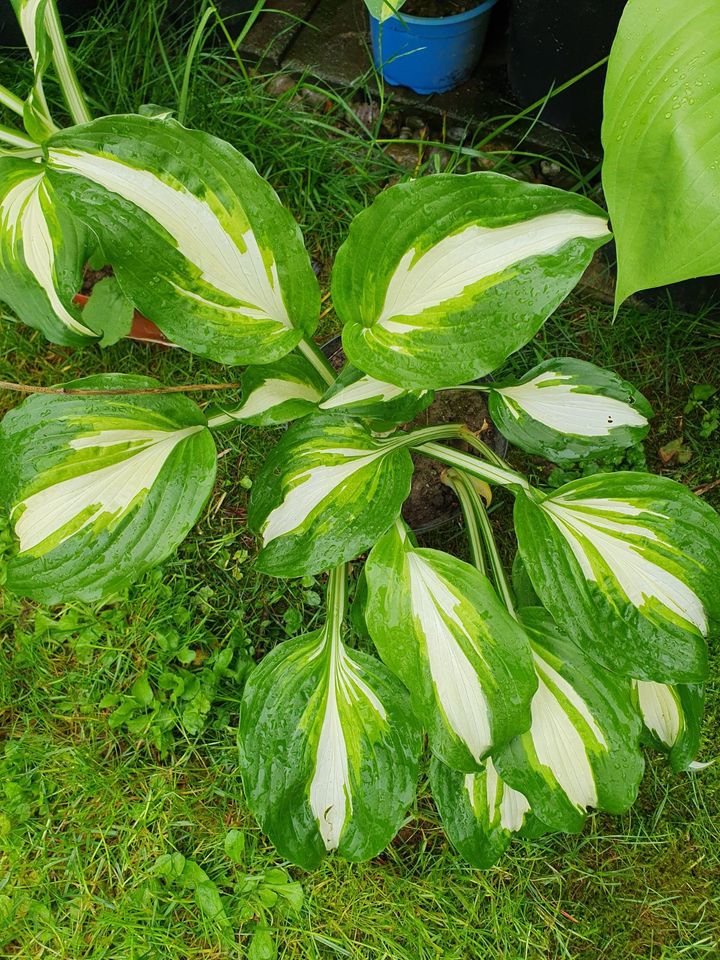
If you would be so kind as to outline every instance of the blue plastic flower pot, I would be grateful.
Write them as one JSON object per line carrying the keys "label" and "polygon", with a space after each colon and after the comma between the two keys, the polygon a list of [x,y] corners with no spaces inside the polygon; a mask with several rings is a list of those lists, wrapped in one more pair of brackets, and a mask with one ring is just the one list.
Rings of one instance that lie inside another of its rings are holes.
{"label": "blue plastic flower pot", "polygon": [[486,0],[470,11],[444,18],[424,18],[404,15],[402,11],[381,23],[370,15],[371,37],[374,62],[389,84],[406,86],[421,94],[439,93],[453,88],[469,76],[479,60],[486,34],[491,11],[497,0]]}

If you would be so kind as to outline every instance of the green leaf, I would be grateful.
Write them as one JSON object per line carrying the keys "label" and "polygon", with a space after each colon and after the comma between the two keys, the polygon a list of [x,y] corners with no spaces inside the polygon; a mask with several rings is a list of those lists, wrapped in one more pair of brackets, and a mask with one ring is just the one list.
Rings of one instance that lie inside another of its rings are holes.
{"label": "green leaf", "polygon": [[412,442],[411,435],[405,433],[388,438],[376,438],[360,421],[339,419],[329,415],[317,415],[294,424],[271,452],[253,485],[248,514],[248,525],[253,532],[263,537],[263,548],[256,561],[258,569],[276,576],[299,576],[316,573],[356,556],[369,548],[397,517],[410,489],[412,461],[405,447]]}
{"label": "green leaf", "polygon": [[148,681],[146,674],[140,674],[132,685],[130,692],[132,697],[142,706],[149,706],[153,701],[154,697],[152,689]]}
{"label": "green leaf", "polygon": [[631,696],[631,682],[600,668],[560,631],[543,608],[525,608],[519,614],[532,644],[538,687],[532,703],[532,727],[494,755],[495,764],[504,780],[527,798],[534,814],[551,829],[573,832],[581,828],[588,810],[594,808],[614,813],[625,812],[634,802],[643,772],[643,759],[639,747],[641,724]]}
{"label": "green leaf", "polygon": [[235,829],[231,829],[226,835],[224,842],[224,850],[227,856],[235,863],[240,863],[244,860],[245,844],[245,835],[241,830]]}
{"label": "green leaf", "polygon": [[511,443],[529,453],[545,457],[557,463],[586,458],[596,454],[608,454],[639,442],[647,435],[652,410],[644,397],[628,383],[613,373],[586,362],[569,358],[558,358],[545,361],[534,368],[519,380],[491,384],[489,400],[490,414],[495,425]]}
{"label": "green leaf", "polygon": [[531,832],[534,837],[543,832],[544,827],[531,812],[529,802],[523,795],[506,784],[498,774],[492,760],[488,758],[482,770],[475,773],[462,773],[433,758],[429,768],[429,782],[446,834],[459,853],[475,868],[486,869],[494,864],[508,848],[514,834]]}
{"label": "green leaf", "polygon": [[333,385],[328,389],[319,405],[320,409],[326,411],[345,411],[355,416],[380,420],[390,423],[403,423],[410,422],[434,400],[434,392],[426,390],[409,390],[376,380],[350,364],[346,364]]}
{"label": "green leaf", "polygon": [[382,664],[366,654],[345,648],[338,628],[329,623],[322,630],[279,644],[261,661],[246,683],[240,717],[240,750],[241,770],[248,804],[282,856],[310,870],[329,851],[337,850],[340,855],[355,862],[377,855],[397,833],[415,793],[421,737],[403,686]]}
{"label": "green leaf", "polygon": [[49,177],[72,213],[89,224],[105,249],[112,251],[112,265],[122,286],[139,311],[153,321],[175,343],[210,359],[233,364],[269,363],[285,355],[315,328],[319,313],[319,289],[296,223],[249,161],[227,143],[202,132],[189,130],[174,121],[135,116],[108,117],[59,133],[49,141]]}
{"label": "green leaf", "polygon": [[91,245],[86,228],[73,218],[60,203],[41,166],[31,161],[6,157],[0,160],[0,295],[23,322],[42,331],[47,338],[56,343],[77,346],[97,339],[97,334],[82,321],[79,309],[73,305],[73,297],[81,288],[84,262]]}
{"label": "green leaf", "polygon": [[277,954],[277,947],[271,931],[265,926],[258,925],[255,930],[248,951],[248,960],[276,960]]}
{"label": "green leaf", "polygon": [[570,482],[544,498],[518,491],[515,506],[515,524],[520,552],[536,592],[559,626],[600,664],[629,677],[666,682],[695,682],[704,678],[707,668],[706,635],[720,620],[720,585],[716,574],[720,549],[720,519],[714,510],[680,484],[666,478],[631,472],[593,475]]}
{"label": "green leaf", "polygon": [[492,173],[460,175],[440,174],[397,185],[382,192],[352,223],[348,238],[339,251],[332,272],[333,305],[344,324],[343,345],[349,361],[376,379],[414,389],[454,386],[489,373],[534,336],[546,319],[574,287],[596,249],[610,238],[604,211],[583,197],[545,186],[533,185]]}
{"label": "green leaf", "polygon": [[30,136],[38,142],[42,142],[57,129],[50,118],[43,88],[43,78],[52,58],[52,48],[46,26],[46,16],[47,0],[10,0],[14,9],[33,63],[33,84],[25,104],[23,119],[25,128]]}
{"label": "green leaf", "polygon": [[677,771],[691,769],[699,748],[704,701],[704,689],[702,685],[694,684],[668,685],[649,681],[635,680],[634,685],[647,740],[658,749],[667,754],[671,767]]}
{"label": "green leaf", "polygon": [[89,299],[82,313],[82,320],[96,333],[102,335],[99,343],[102,348],[113,345],[130,333],[134,314],[134,308],[132,302],[126,298],[116,278],[107,276],[95,284]]}
{"label": "green leaf", "polygon": [[[7,586],[13,591],[50,604],[76,599],[96,601],[123,587],[166,558],[190,531],[213,487],[216,465],[214,443],[198,405],[182,395],[109,396],[35,395],[7,414],[0,428],[0,455],[5,466],[0,479],[0,504],[8,511],[18,548],[8,562]],[[151,378],[115,374],[88,378],[65,385],[83,389],[150,389],[162,386]]]}
{"label": "green leaf", "polygon": [[210,881],[198,883],[194,889],[194,899],[203,915],[214,922],[223,927],[230,927],[230,922],[224,908],[220,894],[216,885]]}
{"label": "green leaf", "polygon": [[369,632],[383,660],[410,691],[413,708],[427,730],[432,752],[451,767],[466,772],[479,771],[487,754],[530,726],[530,702],[536,686],[529,643],[524,633],[502,605],[488,579],[470,564],[437,550],[413,548],[401,523],[394,524],[370,553],[365,568],[368,595],[365,615]]}
{"label": "green leaf", "polygon": [[371,15],[382,22],[396,14],[404,4],[405,0],[365,0],[366,5]]}
{"label": "green leaf", "polygon": [[666,0],[660,9],[656,0],[632,0],[626,5],[610,55],[605,91],[602,137],[604,149],[603,186],[616,238],[618,261],[616,307],[638,290],[720,272],[720,197],[719,182],[720,128],[717,119],[720,109],[720,5],[714,0],[695,0],[690,7],[681,0]]}
{"label": "green leaf", "polygon": [[284,423],[305,416],[317,409],[318,403],[326,390],[326,383],[314,367],[303,356],[289,355],[274,363],[248,367],[243,373],[241,379],[243,399],[239,407],[226,409],[216,404],[211,411],[207,411],[209,420],[219,412],[238,420],[255,426],[269,426]]}

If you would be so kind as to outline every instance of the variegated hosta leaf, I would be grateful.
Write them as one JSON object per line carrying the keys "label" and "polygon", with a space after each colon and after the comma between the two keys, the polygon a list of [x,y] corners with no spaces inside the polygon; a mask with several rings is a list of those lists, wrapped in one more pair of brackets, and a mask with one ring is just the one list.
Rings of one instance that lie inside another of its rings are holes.
{"label": "variegated hosta leaf", "polygon": [[438,388],[464,383],[494,370],[512,353],[528,342],[578,281],[596,249],[610,238],[605,212],[587,199],[549,187],[529,184],[490,172],[464,175],[437,175],[394,186],[380,194],[369,208],[356,217],[335,261],[332,280],[333,301],[344,326],[343,343],[348,360],[375,378],[410,388]]}
{"label": "variegated hosta leaf", "polygon": [[350,364],[346,364],[333,385],[327,390],[319,408],[328,412],[343,410],[357,416],[395,423],[406,423],[411,421],[433,401],[434,395],[432,391],[424,390],[410,390],[377,380],[359,370]]}
{"label": "variegated hosta leaf", "polygon": [[569,358],[558,358],[545,361],[534,368],[518,381],[491,384],[489,403],[493,422],[510,442],[527,452],[545,457],[557,463],[613,452],[643,440],[649,429],[648,419],[653,413],[644,397],[633,387],[613,373],[586,362]]}
{"label": "variegated hosta leaf", "polygon": [[276,576],[298,576],[313,574],[355,557],[369,548],[385,531],[399,514],[403,502],[409,493],[412,473],[412,460],[406,448],[411,441],[410,434],[401,434],[385,439],[375,438],[362,422],[320,414],[294,424],[271,452],[253,485],[248,515],[249,529],[262,537],[263,547],[257,559],[258,569]]}
{"label": "variegated hosta leaf", "polygon": [[478,771],[489,752],[530,726],[529,704],[536,687],[528,638],[502,605],[488,580],[474,567],[441,551],[413,548],[402,524],[397,522],[374,547],[365,566],[368,594],[365,616],[369,632],[383,660],[409,689],[414,709],[428,732],[432,752],[455,769],[467,772]]}
{"label": "variegated hosta leaf", "polygon": [[317,409],[318,403],[326,389],[325,381],[311,364],[303,356],[289,355],[274,363],[248,367],[241,376],[242,392],[242,404],[238,407],[224,409],[218,405],[208,417],[221,412],[235,420],[257,426],[268,426],[285,423],[307,415]]}
{"label": "variegated hosta leaf", "polygon": [[72,302],[81,285],[84,262],[89,249],[87,231],[59,204],[41,165],[28,160],[0,157],[0,296],[25,324],[39,329],[53,342],[68,345],[78,345],[97,339],[97,334],[82,322],[80,313]]}
{"label": "variegated hosta leaf", "polygon": [[651,681],[635,680],[634,684],[639,707],[650,743],[667,754],[671,766],[676,771],[690,769],[698,752],[704,703],[704,687],[698,684],[668,685]]}
{"label": "variegated hosta leaf", "polygon": [[720,622],[720,582],[717,571],[720,560],[720,516],[680,483],[661,477],[629,471],[582,478],[565,485],[542,500],[518,491],[515,507],[515,524],[519,548],[539,598],[558,623],[595,661],[626,676],[666,682],[692,682],[704,679],[707,667],[706,637],[711,625]]}
{"label": "variegated hosta leaf", "polygon": [[380,853],[398,830],[415,793],[421,738],[403,687],[381,663],[358,651],[349,651],[325,629],[278,645],[251,674],[245,689],[240,722],[241,768],[247,801],[263,828],[283,856],[310,870],[332,849],[349,860],[363,860]]}
{"label": "variegated hosta leaf", "polygon": [[50,175],[56,190],[76,216],[87,221],[111,255],[115,272],[130,300],[174,342],[194,352],[226,363],[269,363],[285,355],[316,325],[319,312],[318,286],[296,223],[249,161],[227,143],[202,132],[189,130],[174,121],[138,116],[107,117],[56,135],[48,142]]}
{"label": "variegated hosta leaf", "polygon": [[[0,479],[0,500],[10,517],[18,549],[8,562],[7,585],[11,590],[46,603],[56,603],[73,599],[97,600],[123,587],[168,556],[188,534],[212,489],[216,466],[215,447],[202,412],[193,401],[178,395],[124,396],[35,395],[7,414],[0,428],[0,457],[4,466]],[[83,389],[144,389],[162,386],[154,379],[124,375],[90,377],[65,385]]]}
{"label": "variegated hosta leaf", "polygon": [[492,866],[508,848],[514,834],[540,836],[546,829],[531,811],[528,799],[502,780],[489,757],[482,771],[467,774],[454,770],[433,757],[429,769],[429,780],[433,796],[446,833],[454,847],[475,868],[486,869]]}
{"label": "variegated hosta leaf", "polygon": [[532,724],[530,730],[493,755],[499,774],[513,787],[527,797],[534,814],[551,829],[573,832],[581,828],[587,811],[592,808],[618,813],[625,811],[634,802],[643,772],[643,759],[639,747],[641,722],[631,696],[631,682],[600,668],[560,631],[543,608],[526,608],[519,614],[532,644],[538,687],[532,702]]}
{"label": "variegated hosta leaf", "polygon": [[45,25],[47,0],[11,0],[33,62],[34,83],[24,106],[24,126],[32,138],[41,142],[57,129],[50,119],[42,84],[43,76],[51,60],[52,49]]}

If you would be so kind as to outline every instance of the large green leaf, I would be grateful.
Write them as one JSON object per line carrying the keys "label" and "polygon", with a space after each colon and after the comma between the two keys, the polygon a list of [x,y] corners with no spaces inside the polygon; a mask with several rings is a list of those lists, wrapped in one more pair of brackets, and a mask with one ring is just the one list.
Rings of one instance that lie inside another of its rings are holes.
{"label": "large green leaf", "polygon": [[387,438],[375,437],[361,421],[320,414],[295,423],[271,452],[253,485],[248,515],[250,530],[262,536],[263,548],[257,559],[258,569],[276,576],[298,576],[316,573],[356,556],[368,549],[384,533],[399,514],[403,502],[409,493],[413,466],[407,447],[414,441],[411,433],[399,433]]}
{"label": "large green leaf", "polygon": [[692,768],[699,748],[704,701],[704,687],[698,684],[669,685],[648,681],[637,680],[634,684],[647,738],[651,744],[667,754],[670,764],[674,770],[686,770]]}
{"label": "large green leaf", "polygon": [[430,786],[446,833],[455,848],[474,868],[485,869],[493,865],[510,845],[513,835],[520,833],[538,836],[545,828],[530,810],[530,805],[526,797],[506,784],[499,775],[491,759],[487,760],[482,771],[466,774],[452,769],[433,757],[429,769]]}
{"label": "large green leaf", "polygon": [[414,709],[428,731],[432,752],[453,768],[467,772],[479,771],[488,752],[530,727],[530,702],[536,686],[527,636],[502,605],[487,578],[471,565],[440,551],[414,548],[402,524],[398,521],[374,547],[365,566],[368,593],[365,614],[368,630],[384,661],[409,689]]}
{"label": "large green leaf", "polygon": [[693,0],[692,5],[680,0],[628,0],[610,55],[605,91],[602,138],[604,148],[603,185],[617,244],[618,272],[616,306],[637,290],[720,272],[720,66],[720,4],[715,0]]}
{"label": "large green leaf", "polygon": [[59,195],[77,217],[86,221],[97,235],[127,295],[172,341],[198,354],[227,363],[269,363],[284,356],[316,325],[319,312],[319,289],[296,223],[249,161],[227,143],[202,132],[188,130],[173,120],[133,116],[108,117],[59,133],[48,142],[49,175]]}
{"label": "large green leaf", "polygon": [[29,160],[0,157],[0,296],[25,324],[39,329],[53,342],[68,345],[78,345],[97,339],[97,334],[82,322],[80,313],[72,302],[81,285],[84,265],[90,246],[86,229],[59,204],[42,166]]}
{"label": "large green leaf", "polygon": [[609,239],[605,213],[588,199],[549,187],[528,184],[490,172],[464,175],[437,175],[397,185],[381,193],[369,208],[356,217],[334,263],[332,281],[333,301],[344,326],[343,343],[349,361],[375,378],[409,388],[439,388],[463,383],[492,371],[531,338],[576,284],[596,248]]}
{"label": "large green leaf", "polygon": [[493,423],[509,441],[527,452],[545,457],[555,462],[580,459],[597,454],[608,454],[642,440],[649,430],[648,418],[653,414],[643,395],[613,373],[586,362],[569,358],[557,358],[542,362],[519,380],[491,384],[489,403]]}
{"label": "large green leaf", "polygon": [[494,754],[495,763],[502,778],[527,798],[534,814],[551,829],[574,831],[581,829],[588,809],[595,808],[614,813],[624,812],[635,800],[643,770],[643,760],[639,745],[641,722],[632,698],[630,680],[616,676],[601,668],[558,629],[543,608],[525,608],[519,615],[532,643],[538,687],[532,703],[532,725],[528,731]]}
{"label": "large green leaf", "polygon": [[720,620],[720,581],[717,574],[720,551],[720,516],[682,485],[666,478],[629,471],[582,478],[565,485],[545,498],[518,491],[515,507],[515,525],[521,554],[539,598],[560,625],[595,661],[630,677],[667,682],[693,682],[704,678],[707,667],[706,635]]}
{"label": "large green leaf", "polygon": [[[120,396],[34,395],[6,416],[0,428],[0,455],[4,466],[0,480],[0,501],[10,516],[18,548],[8,562],[7,587],[47,604],[75,599],[96,600],[118,590],[167,557],[189,532],[211,491],[215,475],[215,447],[202,412],[191,400],[178,395]],[[150,378],[122,375],[89,377],[66,386],[83,389],[144,389],[162,386]]]}
{"label": "large green leaf", "polygon": [[245,688],[240,721],[241,769],[248,803],[279,852],[301,866],[312,869],[329,850],[352,860],[363,860],[378,854],[395,835],[414,797],[421,744],[420,731],[401,683],[378,661],[365,654],[345,648],[338,628],[329,622],[323,629],[277,646],[251,674]]}

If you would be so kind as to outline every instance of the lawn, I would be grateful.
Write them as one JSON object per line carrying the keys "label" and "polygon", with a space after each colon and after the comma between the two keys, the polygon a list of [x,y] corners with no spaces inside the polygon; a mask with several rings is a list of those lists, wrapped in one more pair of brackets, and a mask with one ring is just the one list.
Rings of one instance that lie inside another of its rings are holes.
{"label": "lawn", "polygon": [[[331,858],[311,874],[282,863],[245,808],[237,766],[238,707],[243,681],[254,661],[274,644],[318,625],[324,588],[320,578],[278,581],[253,572],[254,543],[244,524],[248,491],[275,432],[239,427],[223,433],[217,486],[199,523],[174,558],[109,603],[43,608],[3,592],[0,601],[0,789],[0,956],[68,960],[213,960],[224,957],[332,958],[407,960],[525,960],[692,960],[720,955],[720,768],[715,765],[693,775],[671,775],[659,756],[650,756],[638,804],[626,817],[593,816],[581,834],[516,842],[498,866],[484,873],[467,867],[447,843],[425,784],[401,832],[386,853],[360,866]],[[130,110],[147,101],[179,109],[186,121],[227,139],[248,155],[297,217],[327,294],[329,268],[351,218],[386,182],[409,174],[375,140],[381,117],[360,109],[362,87],[343,98],[277,77],[247,75],[222,46],[205,50],[186,73],[188,40],[182,24],[168,24],[163,0],[139,3],[115,3],[77,38],[81,77],[96,111]],[[665,306],[627,305],[613,324],[611,308],[580,291],[508,365],[517,372],[553,354],[578,356],[612,368],[646,393],[657,414],[648,441],[625,456],[625,466],[665,472],[720,507],[720,432],[713,400],[689,405],[693,386],[720,383],[720,323],[704,313],[690,317]],[[46,385],[104,371],[146,373],[168,384],[226,382],[234,372],[186,353],[130,343],[78,351],[53,346],[29,329],[5,322],[0,327],[0,380]],[[715,639],[700,760],[720,754],[720,656]],[[26,68],[8,58],[0,64],[0,81],[12,87]],[[436,169],[439,155],[418,146],[417,176]],[[441,155],[460,171],[469,169],[475,150]],[[324,315],[321,340],[338,330],[329,306]],[[679,440],[684,465],[659,452]],[[459,527],[441,535],[464,549]],[[518,172],[531,177],[535,158],[525,157]],[[3,410],[19,402],[18,394],[2,392]],[[0,530],[0,551],[8,544],[8,533]],[[590,186],[577,170],[578,189]],[[510,161],[489,153],[505,170]]]}

